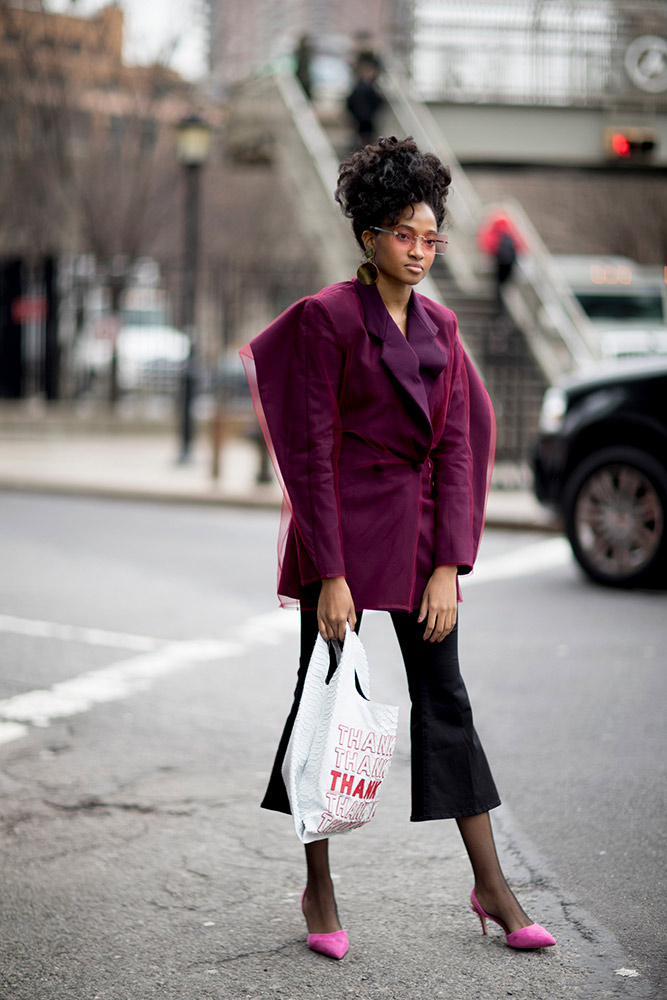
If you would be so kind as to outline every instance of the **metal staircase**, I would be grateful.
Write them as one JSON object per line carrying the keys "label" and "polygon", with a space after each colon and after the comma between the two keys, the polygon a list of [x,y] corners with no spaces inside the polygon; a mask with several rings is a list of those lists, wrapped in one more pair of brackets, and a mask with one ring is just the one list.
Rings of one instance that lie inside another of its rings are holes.
{"label": "metal staircase", "polygon": [[[498,417],[498,460],[521,468],[536,433],[540,401],[544,388],[563,373],[592,364],[598,357],[597,343],[589,321],[555,269],[542,240],[519,205],[511,202],[484,207],[425,105],[411,97],[409,81],[391,64],[383,75],[386,105],[384,134],[413,135],[421,148],[433,150],[451,169],[453,181],[448,203],[450,244],[444,264],[438,259],[429,277],[420,284],[419,291],[455,310],[464,343],[486,384]],[[330,137],[291,72],[276,71],[250,82],[239,95],[273,134],[276,168],[305,230],[316,239],[325,282],[333,282],[353,275],[360,257],[347,223],[333,201],[339,159],[332,141],[340,140],[340,127],[332,126]],[[531,252],[516,265],[499,314],[491,278],[476,248],[476,232],[488,210],[502,208],[522,234]],[[327,231],[327,240],[317,239],[321,231]]]}
{"label": "metal staircase", "polygon": [[431,274],[441,297],[456,314],[467,348],[475,359],[493,403],[498,427],[495,476],[495,485],[510,487],[525,485],[529,478],[525,464],[536,434],[542,396],[548,382],[531,352],[526,349],[525,338],[506,311],[498,313],[495,285],[489,276],[481,280],[476,292],[472,294],[461,290],[443,264],[436,260]]}

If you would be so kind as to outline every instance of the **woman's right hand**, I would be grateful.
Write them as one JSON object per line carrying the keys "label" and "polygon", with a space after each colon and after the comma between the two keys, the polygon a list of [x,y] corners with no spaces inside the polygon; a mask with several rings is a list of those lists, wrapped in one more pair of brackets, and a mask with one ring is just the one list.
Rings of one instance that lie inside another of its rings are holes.
{"label": "woman's right hand", "polygon": [[337,639],[342,642],[345,637],[345,625],[349,620],[350,626],[354,630],[356,623],[356,615],[351,593],[345,577],[340,577],[323,579],[317,610],[318,629],[322,637],[327,641]]}

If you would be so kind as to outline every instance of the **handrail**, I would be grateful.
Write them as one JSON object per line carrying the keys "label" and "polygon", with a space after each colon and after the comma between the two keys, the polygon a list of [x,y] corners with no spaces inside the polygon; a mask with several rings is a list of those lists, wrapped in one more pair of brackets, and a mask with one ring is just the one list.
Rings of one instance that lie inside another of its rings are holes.
{"label": "handrail", "polygon": [[524,237],[530,252],[521,257],[515,270],[516,278],[503,294],[510,316],[525,335],[538,363],[550,382],[570,369],[587,367],[601,357],[600,346],[591,323],[553,263],[553,258],[521,205],[512,199],[495,206],[484,206],[427,106],[413,96],[410,80],[396,62],[389,60],[383,74],[383,90],[389,109],[403,133],[413,135],[420,146],[434,152],[449,166],[452,176],[452,191],[448,206],[455,238],[448,249],[447,260],[452,277],[463,291],[473,293],[480,288],[480,273],[476,263],[476,234],[485,217],[494,209],[501,209]]}
{"label": "handrail", "polygon": [[[330,237],[335,232],[339,244],[342,237],[349,253],[339,254],[335,272],[332,264],[328,264],[327,273],[332,275],[340,273],[341,267],[346,267],[345,274],[331,280],[341,280],[353,274],[359,261],[355,246],[350,238],[349,227],[334,202],[333,193],[337,185],[338,163],[333,147],[311,105],[307,100],[294,74],[283,69],[277,69],[273,75],[276,86],[289,113],[293,126],[299,137],[302,149],[306,152],[321,182],[321,192],[326,194],[326,207],[320,206],[319,222],[326,218]],[[445,305],[443,297],[433,279],[429,275],[419,284],[419,292],[441,305]],[[466,350],[477,370],[482,375],[480,367],[462,336]],[[294,147],[290,153],[294,156]]]}
{"label": "handrail", "polygon": [[[243,97],[261,101],[265,113],[270,113],[279,166],[295,194],[295,208],[300,215],[305,231],[318,241],[318,255],[326,280],[332,282],[348,279],[355,271],[361,258],[346,221],[336,205],[333,195],[337,184],[338,162],[334,149],[313,108],[292,72],[280,66],[247,83],[243,88]],[[419,285],[419,292],[445,306],[442,294],[431,277],[427,276]],[[462,334],[462,338],[468,354],[482,377],[483,373]],[[320,237],[326,228],[326,240]]]}
{"label": "handrail", "polygon": [[294,74],[279,68],[250,80],[239,90],[238,100],[258,109],[259,115],[271,134],[273,151],[277,167],[293,196],[292,203],[301,230],[317,248],[317,257],[324,280],[331,283],[348,279],[358,265],[361,256],[355,250],[354,242],[333,197],[338,171],[338,163],[332,146]]}
{"label": "handrail", "polygon": [[464,291],[474,294],[480,287],[480,279],[471,263],[474,257],[474,242],[476,230],[483,210],[482,202],[465,173],[453,150],[442,133],[426,105],[414,97],[410,82],[395,60],[389,59],[383,69],[382,88],[387,104],[399,127],[406,135],[411,134],[421,148],[434,152],[450,168],[452,183],[448,198],[450,225],[456,236],[447,251],[447,264],[458,286]]}
{"label": "handrail", "polygon": [[[540,303],[541,314],[536,318],[543,335],[557,351],[559,339],[563,341],[572,359],[578,368],[586,368],[601,357],[599,339],[593,325],[574,295],[565,279],[555,264],[552,256],[521,204],[512,197],[492,206],[490,210],[498,210],[507,216],[526,240],[530,253],[518,259],[518,271],[517,286],[530,289]],[[559,370],[549,373],[552,379],[563,372]]]}
{"label": "handrail", "polygon": [[[300,140],[300,164],[304,167],[303,152],[308,153],[308,158],[320,181],[321,191],[325,195],[326,209],[321,204],[320,211],[326,213],[328,240],[335,233],[340,246],[342,240],[347,252],[342,255],[335,271],[329,265],[328,272],[334,280],[341,280],[353,274],[359,262],[358,252],[350,236],[349,227],[337,207],[333,197],[338,179],[338,161],[332,145],[310,103],[306,98],[293,73],[278,69],[272,77],[284,104],[290,114],[292,124]],[[428,276],[419,284],[419,292],[444,306],[443,298],[434,281]],[[321,225],[322,217],[320,213],[317,220]],[[292,146],[291,154],[295,156],[295,150]],[[341,275],[337,278],[333,277],[334,273]],[[343,267],[345,274],[339,274]]]}
{"label": "handrail", "polygon": [[278,71],[272,76],[287,108],[291,111],[294,124],[304,145],[310,154],[314,167],[320,176],[323,187],[332,195],[336,188],[339,165],[332,145],[322,127],[312,105],[308,100],[294,74],[284,71]]}

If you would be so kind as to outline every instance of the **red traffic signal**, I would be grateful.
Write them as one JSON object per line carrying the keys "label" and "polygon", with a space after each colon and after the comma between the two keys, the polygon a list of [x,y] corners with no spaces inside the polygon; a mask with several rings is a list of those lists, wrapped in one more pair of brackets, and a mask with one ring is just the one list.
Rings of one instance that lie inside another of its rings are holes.
{"label": "red traffic signal", "polygon": [[644,158],[651,154],[656,147],[655,131],[651,128],[645,127],[632,127],[622,128],[605,128],[604,145],[607,153],[610,157],[627,159],[634,158]]}
{"label": "red traffic signal", "polygon": [[625,157],[630,155],[631,151],[631,146],[627,137],[621,133],[614,133],[611,139],[611,144],[612,150],[620,156]]}

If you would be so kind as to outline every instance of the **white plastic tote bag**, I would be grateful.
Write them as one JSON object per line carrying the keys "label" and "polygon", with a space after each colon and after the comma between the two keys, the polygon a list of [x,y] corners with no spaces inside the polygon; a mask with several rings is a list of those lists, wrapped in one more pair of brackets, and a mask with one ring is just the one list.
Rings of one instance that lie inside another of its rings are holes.
{"label": "white plastic tote bag", "polygon": [[369,822],[375,814],[380,790],[389,768],[396,738],[398,707],[370,702],[370,679],[366,654],[358,635],[348,627],[339,663],[330,682],[326,683],[330,660],[328,644],[318,635],[307,673],[303,693],[282,767],[282,772],[298,837],[305,844],[357,828]]}

